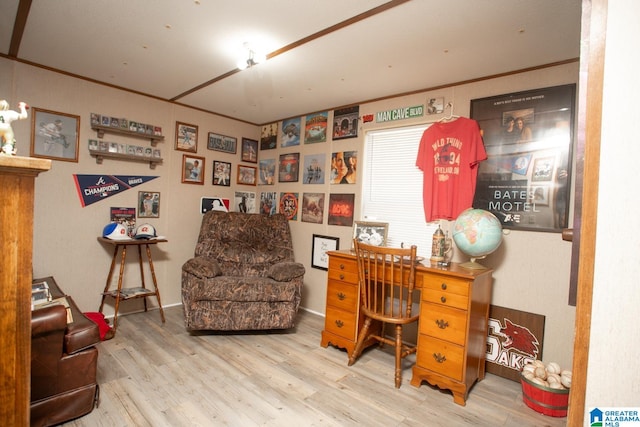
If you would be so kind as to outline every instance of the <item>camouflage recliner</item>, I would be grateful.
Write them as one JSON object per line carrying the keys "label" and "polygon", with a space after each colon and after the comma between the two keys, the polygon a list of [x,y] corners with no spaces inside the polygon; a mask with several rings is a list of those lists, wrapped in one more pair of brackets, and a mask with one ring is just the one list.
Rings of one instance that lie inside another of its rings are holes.
{"label": "camouflage recliner", "polygon": [[293,327],[301,299],[301,291],[305,269],[303,265],[294,261],[293,249],[288,220],[280,214],[270,216],[232,212],[208,211],[203,218],[194,256],[182,266],[182,296],[186,328],[190,330],[248,330],[287,329]]}

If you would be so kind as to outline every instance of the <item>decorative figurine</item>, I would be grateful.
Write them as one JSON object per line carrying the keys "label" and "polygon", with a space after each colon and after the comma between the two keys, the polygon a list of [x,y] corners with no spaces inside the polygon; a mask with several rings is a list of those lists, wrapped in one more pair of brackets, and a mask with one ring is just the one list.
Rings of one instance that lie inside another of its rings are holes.
{"label": "decorative figurine", "polygon": [[9,110],[9,103],[5,100],[0,100],[0,141],[2,144],[2,148],[0,151],[0,155],[5,155],[10,156],[15,155],[17,151],[14,144],[16,143],[11,125],[11,121],[25,119],[28,117],[27,110],[29,108],[25,102],[20,102],[19,104],[20,112]]}

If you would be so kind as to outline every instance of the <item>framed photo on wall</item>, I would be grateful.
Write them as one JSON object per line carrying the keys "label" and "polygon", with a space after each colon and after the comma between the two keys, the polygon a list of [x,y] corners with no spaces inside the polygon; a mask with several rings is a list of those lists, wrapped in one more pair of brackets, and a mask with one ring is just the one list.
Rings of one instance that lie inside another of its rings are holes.
{"label": "framed photo on wall", "polygon": [[237,138],[223,135],[211,132],[209,132],[208,135],[207,145],[207,149],[217,151],[223,152],[231,154],[236,154],[237,150]]}
{"label": "framed photo on wall", "polygon": [[180,122],[176,122],[175,149],[181,151],[193,152],[197,152],[198,126],[184,123]]}
{"label": "framed photo on wall", "polygon": [[197,184],[202,185],[204,184],[205,162],[205,158],[196,156],[188,155],[183,155],[182,170],[182,183]]}
{"label": "framed photo on wall", "polygon": [[299,153],[280,154],[279,161],[279,182],[297,182],[299,178]]}
{"label": "framed photo on wall", "polygon": [[238,165],[237,170],[237,184],[251,185],[255,186],[257,183],[257,168],[255,167],[242,165]]}
{"label": "framed photo on wall", "polygon": [[80,124],[80,117],[78,116],[47,110],[36,108],[32,108],[32,128],[31,137],[30,156],[78,163],[79,134]]}
{"label": "framed photo on wall", "polygon": [[138,218],[159,218],[160,200],[160,192],[140,191],[138,193]]}
{"label": "framed photo on wall", "polygon": [[570,84],[471,100],[471,117],[477,121],[482,132],[488,159],[479,164],[473,207],[490,211],[500,220],[504,228],[535,231],[560,232],[568,226],[571,167],[576,89],[576,84]]}
{"label": "framed photo on wall", "polygon": [[312,252],[311,267],[327,271],[328,269],[329,260],[327,252],[334,251],[339,249],[339,238],[335,237],[313,234],[312,241]]}
{"label": "framed photo on wall", "polygon": [[257,157],[258,145],[258,141],[247,138],[242,138],[242,144],[241,155],[242,161],[252,163],[258,163]]}
{"label": "framed photo on wall", "polygon": [[222,186],[230,186],[231,176],[231,163],[227,162],[213,160],[213,173],[212,184]]}

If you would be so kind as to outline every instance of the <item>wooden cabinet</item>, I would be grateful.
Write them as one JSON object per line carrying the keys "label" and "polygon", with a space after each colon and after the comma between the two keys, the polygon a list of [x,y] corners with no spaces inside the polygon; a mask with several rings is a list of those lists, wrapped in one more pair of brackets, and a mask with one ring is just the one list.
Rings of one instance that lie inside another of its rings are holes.
{"label": "wooden cabinet", "polygon": [[[325,328],[322,333],[321,346],[326,347],[330,344],[347,350],[349,356],[355,348],[358,332],[363,324],[363,317],[360,313],[360,295],[359,290],[356,257],[349,251],[335,251],[329,253],[329,261],[326,308]],[[370,345],[374,343],[373,339],[365,345]]]}
{"label": "wooden cabinet", "polygon": [[31,295],[34,197],[35,178],[40,173],[51,168],[51,160],[12,156],[0,156],[0,245],[2,249],[2,265],[0,269],[0,350],[0,377],[3,385],[0,389],[0,425],[9,426],[29,426],[31,341]]}
{"label": "wooden cabinet", "polygon": [[431,268],[419,273],[422,277],[418,346],[411,384],[418,387],[423,380],[439,387],[451,390],[456,404],[464,405],[470,388],[475,382],[483,379],[485,374],[485,361],[489,306],[491,300],[492,278],[491,270],[466,270],[454,265],[446,270]]}
{"label": "wooden cabinet", "polygon": [[[416,268],[416,288],[421,290],[419,326],[416,359],[411,384],[417,387],[424,381],[441,388],[451,390],[456,403],[464,406],[470,388],[475,382],[484,378],[485,369],[486,340],[488,329],[488,318],[492,289],[492,270],[467,270],[454,263],[450,267],[442,268],[420,265]],[[329,258],[325,327],[322,333],[321,346],[326,347],[330,344],[347,350],[349,356],[353,352],[363,320],[360,310],[360,294],[358,285],[356,257],[354,253],[346,250],[328,252]],[[365,345],[375,344],[373,340]]]}

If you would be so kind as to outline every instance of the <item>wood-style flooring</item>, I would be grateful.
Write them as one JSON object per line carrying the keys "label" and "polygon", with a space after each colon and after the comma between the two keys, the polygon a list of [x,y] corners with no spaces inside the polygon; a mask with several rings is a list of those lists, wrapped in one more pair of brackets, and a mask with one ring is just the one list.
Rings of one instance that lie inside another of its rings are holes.
{"label": "wood-style flooring", "polygon": [[184,328],[182,306],[165,308],[166,324],[162,325],[157,311],[119,316],[117,333],[114,339],[99,344],[98,381],[100,385],[100,405],[91,413],[64,426],[272,426],[447,426],[564,426],[567,418],[556,418],[538,414],[523,403],[521,389],[518,383],[489,374],[472,388],[465,407],[455,404],[450,393],[423,383],[419,389],[410,385],[411,369],[416,355],[405,358],[402,388],[394,389],[392,349],[371,348],[351,367],[347,366],[347,352],[334,347],[322,348],[319,344],[325,318],[300,310],[297,328],[287,333],[207,333],[189,334]]}

